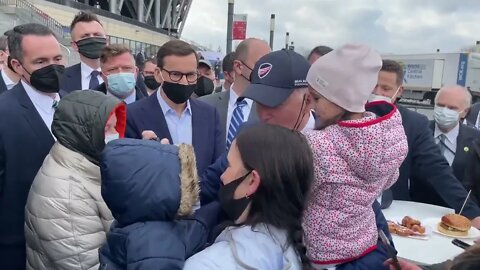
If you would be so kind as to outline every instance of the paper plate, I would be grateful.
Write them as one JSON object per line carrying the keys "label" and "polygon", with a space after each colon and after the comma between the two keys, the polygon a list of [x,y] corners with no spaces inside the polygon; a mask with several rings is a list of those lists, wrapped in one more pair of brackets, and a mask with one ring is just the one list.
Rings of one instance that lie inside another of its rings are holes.
{"label": "paper plate", "polygon": [[452,238],[463,239],[475,239],[480,237],[480,231],[477,229],[473,227],[469,230],[468,235],[464,236],[455,236],[449,235],[439,231],[438,228],[439,223],[440,225],[440,218],[432,218],[425,220],[425,224],[432,228],[433,232],[437,233],[438,234]]}
{"label": "paper plate", "polygon": [[[391,233],[393,236],[400,237],[415,239],[422,240],[427,240],[429,239],[432,232],[432,228],[426,224],[421,220],[418,220],[421,222],[421,226],[425,227],[426,231],[425,230],[425,234],[421,235],[403,236],[401,236],[397,234]],[[387,220],[390,221],[396,222],[396,223],[401,225],[401,222],[404,217],[395,217]]]}

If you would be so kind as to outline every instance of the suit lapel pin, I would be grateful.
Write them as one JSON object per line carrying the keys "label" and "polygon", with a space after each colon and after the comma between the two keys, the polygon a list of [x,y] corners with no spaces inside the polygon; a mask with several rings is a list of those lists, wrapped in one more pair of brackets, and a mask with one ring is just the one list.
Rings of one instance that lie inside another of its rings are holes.
{"label": "suit lapel pin", "polygon": [[464,147],[464,152],[469,152],[469,147]]}

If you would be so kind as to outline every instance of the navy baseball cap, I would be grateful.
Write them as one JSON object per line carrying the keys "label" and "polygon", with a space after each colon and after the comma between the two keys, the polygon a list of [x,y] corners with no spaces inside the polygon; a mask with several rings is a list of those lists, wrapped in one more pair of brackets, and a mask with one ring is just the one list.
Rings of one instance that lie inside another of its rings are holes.
{"label": "navy baseball cap", "polygon": [[301,55],[291,50],[281,50],[267,54],[258,60],[252,72],[251,81],[251,85],[247,87],[242,97],[251,99],[258,103],[268,107],[276,107],[282,104],[296,89],[309,87],[306,78],[310,65],[306,59]]}

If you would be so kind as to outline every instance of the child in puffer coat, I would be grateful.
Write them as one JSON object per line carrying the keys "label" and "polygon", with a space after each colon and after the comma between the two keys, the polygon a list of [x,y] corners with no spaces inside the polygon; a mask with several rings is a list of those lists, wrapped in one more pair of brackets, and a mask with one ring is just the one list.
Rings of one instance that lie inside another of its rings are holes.
{"label": "child in puffer coat", "polygon": [[[383,101],[368,104],[365,112],[365,105],[377,82],[382,63],[380,55],[365,45],[348,44],[322,57],[311,66],[307,78],[310,93],[313,97],[315,110],[317,115],[316,130],[305,133],[313,151],[315,179],[310,192],[310,198],[305,211],[303,224],[308,255],[315,269],[324,269],[337,266],[361,258],[376,249],[378,236],[372,204],[381,193],[395,183],[399,175],[399,168],[409,151],[400,113],[394,105]],[[370,269],[383,269],[381,265],[376,266],[372,265]]]}
{"label": "child in puffer coat", "polygon": [[107,270],[133,269],[142,270],[160,269],[171,270],[182,270],[185,260],[205,247],[211,228],[217,224],[220,205],[216,202],[203,206],[194,212],[194,206],[199,200],[199,186],[194,152],[192,146],[184,144],[178,146],[165,144],[154,141],[127,139],[110,142],[105,149],[101,160],[102,194],[105,202],[110,209],[115,220],[108,233],[106,242],[100,250],[100,269]]}

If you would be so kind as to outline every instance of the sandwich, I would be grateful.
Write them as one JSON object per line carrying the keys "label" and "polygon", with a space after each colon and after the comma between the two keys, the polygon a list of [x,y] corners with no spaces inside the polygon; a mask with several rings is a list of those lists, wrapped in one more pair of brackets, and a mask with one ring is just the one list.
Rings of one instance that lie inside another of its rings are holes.
{"label": "sandwich", "polygon": [[438,231],[447,235],[456,237],[457,236],[467,236],[469,231],[471,227],[471,221],[467,218],[461,215],[455,214],[446,214],[448,215],[444,215],[441,219],[441,221],[438,225]]}

